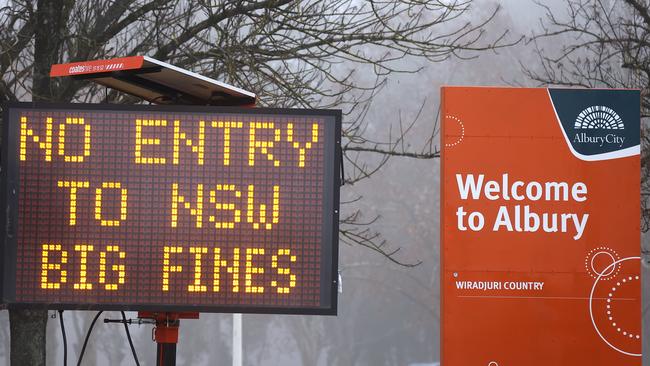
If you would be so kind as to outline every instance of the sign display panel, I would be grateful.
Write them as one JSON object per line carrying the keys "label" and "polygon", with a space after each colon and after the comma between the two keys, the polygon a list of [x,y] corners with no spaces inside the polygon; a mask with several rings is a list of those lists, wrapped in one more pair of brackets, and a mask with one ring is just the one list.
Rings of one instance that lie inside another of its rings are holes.
{"label": "sign display panel", "polygon": [[442,280],[442,363],[447,366],[464,365],[502,366],[513,365],[641,365],[640,208],[640,93],[633,90],[596,90],[444,87],[442,91]]}
{"label": "sign display panel", "polygon": [[56,105],[17,103],[5,106],[2,160],[5,239],[3,244],[2,297],[7,306],[47,308],[336,314],[340,141],[341,111],[90,105]]}

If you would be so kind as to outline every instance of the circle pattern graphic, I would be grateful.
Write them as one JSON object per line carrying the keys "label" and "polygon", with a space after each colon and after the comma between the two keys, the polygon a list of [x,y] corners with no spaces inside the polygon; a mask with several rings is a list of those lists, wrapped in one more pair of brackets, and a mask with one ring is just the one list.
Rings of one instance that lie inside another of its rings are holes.
{"label": "circle pattern graphic", "polygon": [[[620,258],[620,257],[616,251],[610,248],[603,246],[592,249],[585,258],[584,266],[587,272],[592,278],[596,279],[600,278],[600,281],[608,281],[617,276],[621,268],[620,263],[610,267],[610,264],[617,262]],[[604,267],[601,262],[605,261]]]}
{"label": "circle pattern graphic", "polygon": [[640,277],[638,276],[629,276],[616,283],[616,285],[610,289],[612,290],[608,295],[607,303],[606,307],[607,311],[606,312],[609,320],[613,328],[615,328],[617,332],[621,333],[625,336],[629,338],[634,338],[639,339],[641,338],[640,334],[635,334],[631,332],[625,330],[620,327],[620,324],[617,324],[615,319],[613,315],[613,305],[611,300],[614,298],[614,295],[619,288],[627,283],[630,283],[634,281],[639,281]]}
{"label": "circle pattern graphic", "polygon": [[[594,312],[594,295],[596,288],[600,281],[604,278],[606,273],[611,273],[616,266],[620,266],[623,262],[634,260],[640,260],[640,257],[628,257],[616,260],[602,270],[594,282],[589,297],[589,312],[592,324],[600,338],[611,348],[623,354],[636,357],[642,357],[641,353],[629,352],[618,347],[606,337],[596,323]],[[617,323],[613,314],[613,309],[612,300],[616,291],[623,286],[633,281],[638,281],[640,276],[636,275],[634,276],[627,276],[618,281],[614,287],[613,285],[608,295],[606,301],[606,317],[609,321],[609,324],[615,328],[616,332],[621,334],[629,339],[640,339],[640,335],[630,332],[622,327]]]}
{"label": "circle pattern graphic", "polygon": [[453,147],[459,144],[464,140],[465,134],[465,128],[463,123],[461,119],[452,115],[446,115],[445,118],[450,119],[455,121],[459,124],[460,128],[460,134],[455,142],[445,143],[445,147]]}

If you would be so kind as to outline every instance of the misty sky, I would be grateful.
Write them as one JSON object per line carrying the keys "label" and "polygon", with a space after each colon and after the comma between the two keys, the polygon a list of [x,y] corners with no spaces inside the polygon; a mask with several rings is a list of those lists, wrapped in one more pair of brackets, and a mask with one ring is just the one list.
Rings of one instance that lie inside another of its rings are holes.
{"label": "misty sky", "polygon": [[[335,317],[244,315],[244,365],[297,365],[327,366],[331,365],[406,366],[418,363],[432,363],[439,360],[439,161],[394,158],[373,178],[342,189],[342,200],[364,197],[355,207],[362,208],[366,218],[382,215],[376,226],[392,246],[401,248],[398,258],[407,263],[422,261],[422,265],[409,269],[393,264],[374,252],[341,244],[339,260],[344,289],[339,299],[339,315]],[[369,132],[379,137],[386,137],[390,125],[397,126],[400,117],[405,121],[413,120],[424,103],[422,112],[408,140],[416,150],[425,142],[435,125],[438,111],[439,87],[443,85],[538,85],[522,75],[521,64],[532,65],[538,61],[532,45],[524,42],[510,48],[482,54],[477,59],[465,60],[452,59],[436,64],[411,59],[403,60],[414,67],[425,67],[420,73],[393,76],[373,103],[367,117],[371,123]],[[178,358],[178,365],[231,365],[231,315],[201,313],[201,320],[182,321]],[[509,28],[511,40],[531,33],[544,13],[530,0],[511,0],[495,1],[481,0],[474,3],[471,16],[482,19],[499,3],[503,8],[487,29],[495,34]],[[120,313],[110,312],[100,318],[88,346],[84,365],[133,365],[122,326],[101,322],[104,317],[118,318]],[[86,330],[95,312],[69,311],[65,315],[68,338],[68,359],[76,361]],[[155,345],[151,340],[152,326],[135,324],[131,329],[141,365],[154,365]],[[58,318],[48,321],[48,364],[59,365],[62,361],[62,347]],[[0,364],[8,364],[9,328],[7,310],[0,313]],[[565,1],[544,1],[553,9],[561,10]],[[353,207],[343,206],[344,213]]]}

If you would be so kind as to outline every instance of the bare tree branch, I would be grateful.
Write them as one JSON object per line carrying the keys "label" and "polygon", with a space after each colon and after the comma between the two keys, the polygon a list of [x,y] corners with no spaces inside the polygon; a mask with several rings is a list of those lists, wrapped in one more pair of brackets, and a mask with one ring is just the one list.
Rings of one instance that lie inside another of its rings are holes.
{"label": "bare tree branch", "polygon": [[628,88],[641,90],[641,114],[643,118],[641,140],[642,150],[641,159],[642,163],[641,200],[642,230],[646,233],[650,228],[650,142],[648,136],[650,132],[646,119],[650,114],[650,7],[647,1],[633,0],[568,0],[567,5],[568,16],[562,19],[547,6],[540,4],[546,11],[543,33],[533,36],[533,43],[546,38],[553,38],[556,44],[563,44],[561,48],[550,51],[536,47],[541,63],[541,69],[535,70],[524,66],[527,75],[545,85],[552,85],[590,87]]}

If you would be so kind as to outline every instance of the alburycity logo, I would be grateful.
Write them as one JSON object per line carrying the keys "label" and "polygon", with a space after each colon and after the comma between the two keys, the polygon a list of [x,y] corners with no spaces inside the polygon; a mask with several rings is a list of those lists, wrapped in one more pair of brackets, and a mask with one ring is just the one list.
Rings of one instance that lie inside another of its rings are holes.
{"label": "alburycity logo", "polygon": [[602,147],[605,145],[617,145],[622,148],[625,140],[625,136],[621,136],[610,131],[615,130],[624,130],[624,123],[620,116],[611,108],[604,106],[590,106],[579,113],[575,120],[574,129],[577,130],[573,138],[573,142],[577,143],[595,145]]}

